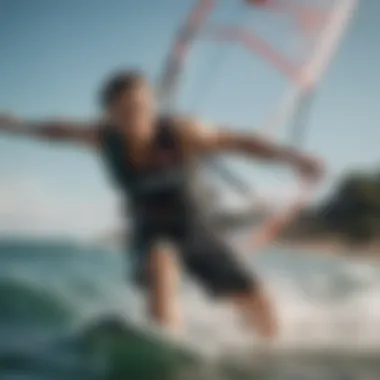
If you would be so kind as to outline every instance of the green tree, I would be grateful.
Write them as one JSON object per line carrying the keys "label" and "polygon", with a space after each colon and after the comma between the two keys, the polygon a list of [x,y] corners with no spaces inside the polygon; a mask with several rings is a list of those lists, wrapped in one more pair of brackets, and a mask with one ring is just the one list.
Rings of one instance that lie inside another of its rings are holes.
{"label": "green tree", "polygon": [[319,215],[326,227],[337,233],[341,234],[352,242],[361,242],[380,237],[380,173],[368,174],[357,172],[346,176],[331,199],[326,202],[320,210]]}

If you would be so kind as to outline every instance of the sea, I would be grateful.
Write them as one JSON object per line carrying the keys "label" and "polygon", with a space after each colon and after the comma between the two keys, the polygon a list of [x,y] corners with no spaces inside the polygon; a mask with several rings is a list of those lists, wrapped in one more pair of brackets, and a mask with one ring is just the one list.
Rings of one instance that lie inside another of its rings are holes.
{"label": "sea", "polygon": [[157,348],[148,354],[119,329],[100,322],[111,318],[138,322],[146,319],[143,297],[130,281],[128,255],[120,250],[103,247],[95,244],[74,242],[63,239],[17,239],[0,240],[0,380],[96,380],[192,379],[323,380],[380,380],[380,262],[364,259],[365,255],[357,251],[355,258],[314,253],[274,246],[250,258],[249,264],[262,280],[272,298],[279,316],[281,335],[277,342],[263,342],[243,325],[235,311],[228,305],[209,298],[190,278],[184,277],[181,294],[186,323],[186,336],[204,360],[195,362],[188,368],[181,368],[170,360],[152,360],[161,353]]}

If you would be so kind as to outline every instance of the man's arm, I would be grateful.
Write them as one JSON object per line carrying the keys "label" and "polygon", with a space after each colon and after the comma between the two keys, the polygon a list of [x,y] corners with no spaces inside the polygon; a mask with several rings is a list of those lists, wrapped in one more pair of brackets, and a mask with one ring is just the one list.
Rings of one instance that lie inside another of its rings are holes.
{"label": "man's arm", "polygon": [[226,152],[242,154],[267,161],[282,162],[290,165],[301,171],[303,174],[315,177],[320,175],[322,170],[321,165],[318,161],[313,158],[309,157],[294,149],[278,145],[257,135],[232,132],[227,130],[221,130],[212,128],[197,121],[187,119],[179,120],[179,132],[183,139],[183,143],[195,154],[210,154]]}
{"label": "man's arm", "polygon": [[33,138],[37,138],[55,142],[71,142],[94,147],[98,145],[99,141],[99,129],[93,125],[88,124],[62,121],[32,122],[24,122],[15,118],[4,115],[0,115],[0,130],[9,134],[24,136],[28,136]]}

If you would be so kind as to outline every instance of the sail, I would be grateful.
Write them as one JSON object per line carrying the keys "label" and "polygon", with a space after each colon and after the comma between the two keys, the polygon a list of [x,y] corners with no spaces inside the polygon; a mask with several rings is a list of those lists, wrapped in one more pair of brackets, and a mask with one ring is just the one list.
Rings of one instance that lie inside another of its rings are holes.
{"label": "sail", "polygon": [[[230,125],[245,132],[261,132],[280,144],[286,144],[304,148],[310,121],[313,102],[326,71],[333,59],[356,9],[357,0],[198,0],[175,37],[172,49],[169,53],[158,85],[162,109],[190,113],[223,125]],[[215,172],[242,194],[257,197],[258,178],[264,178],[263,171],[267,171],[267,179],[275,179],[274,192],[282,195],[285,181],[297,183],[297,190],[291,190],[293,198],[280,213],[274,213],[268,224],[263,224],[265,231],[273,236],[308,203],[313,190],[300,180],[284,180],[284,176],[264,168],[260,173],[248,174],[247,170],[239,170],[218,159],[209,161]],[[269,208],[276,202],[270,202]]]}

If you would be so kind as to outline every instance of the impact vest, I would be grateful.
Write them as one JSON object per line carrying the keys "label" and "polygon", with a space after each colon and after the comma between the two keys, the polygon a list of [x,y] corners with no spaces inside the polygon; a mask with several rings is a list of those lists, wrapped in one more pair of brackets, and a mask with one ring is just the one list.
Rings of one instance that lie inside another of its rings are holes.
{"label": "impact vest", "polygon": [[133,164],[127,150],[128,146],[124,136],[118,131],[109,127],[103,127],[102,132],[102,142],[101,146],[104,160],[114,182],[124,195],[128,197],[130,201],[129,211],[132,212],[132,217],[137,220],[142,219],[154,221],[161,223],[167,220],[175,220],[179,218],[185,218],[190,209],[191,199],[189,195],[189,188],[190,176],[188,168],[184,159],[181,145],[176,135],[173,121],[168,118],[161,118],[157,121],[156,132],[150,153],[148,164],[141,168]]}

